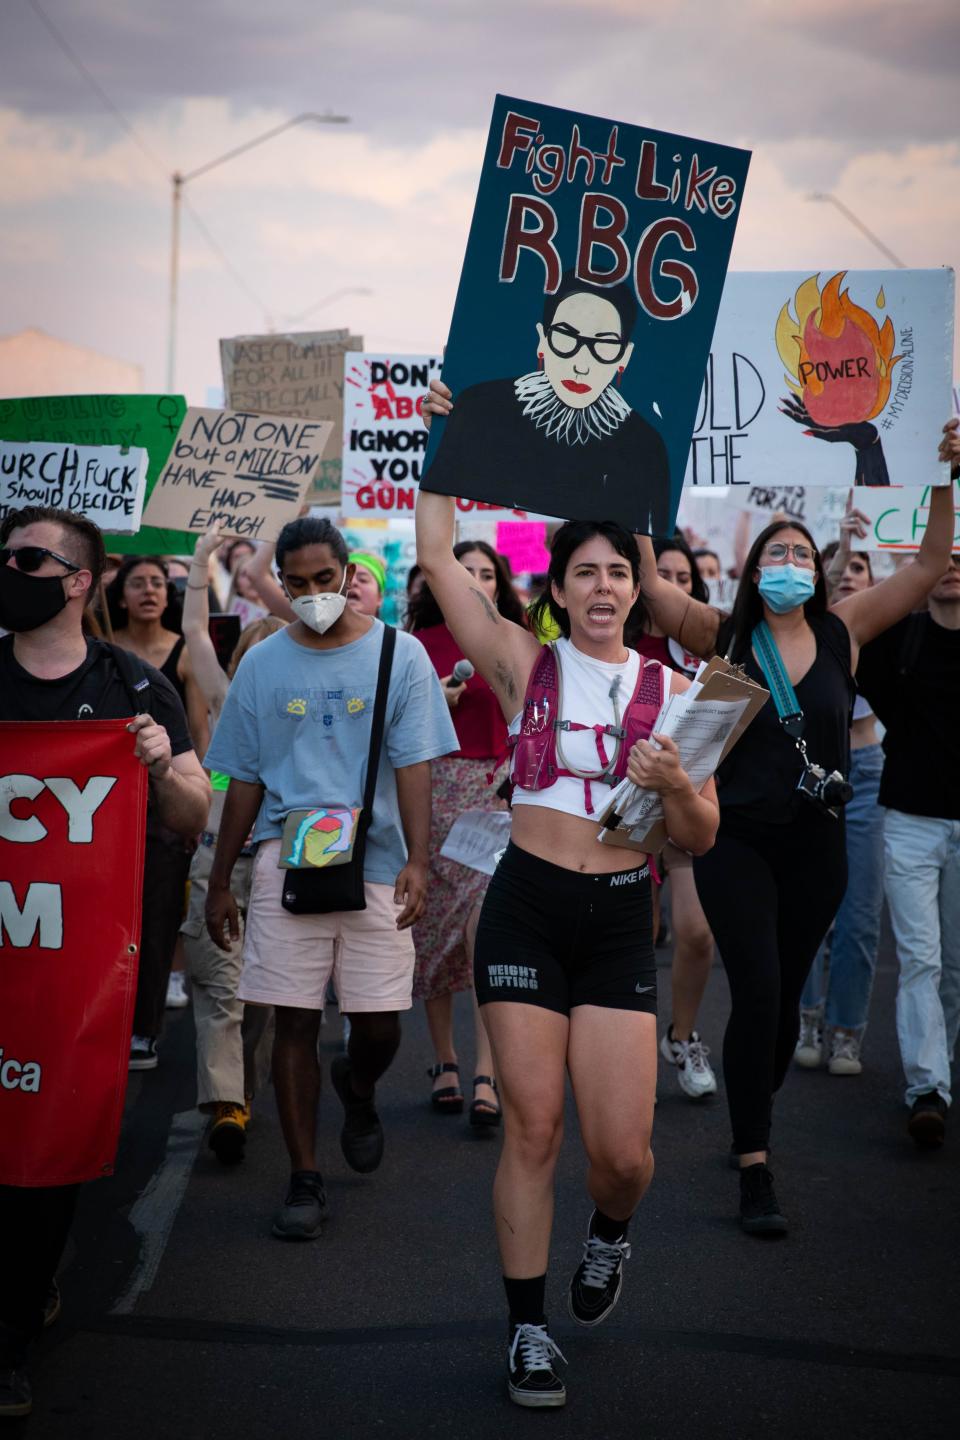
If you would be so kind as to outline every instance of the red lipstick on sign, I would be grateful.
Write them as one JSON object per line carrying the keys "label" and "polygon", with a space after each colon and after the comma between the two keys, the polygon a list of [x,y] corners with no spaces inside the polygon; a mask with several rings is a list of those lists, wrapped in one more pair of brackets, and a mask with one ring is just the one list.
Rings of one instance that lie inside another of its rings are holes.
{"label": "red lipstick on sign", "polygon": [[589,393],[592,387],[588,385],[571,380],[566,379],[562,381],[564,388],[576,394],[584,394]]}

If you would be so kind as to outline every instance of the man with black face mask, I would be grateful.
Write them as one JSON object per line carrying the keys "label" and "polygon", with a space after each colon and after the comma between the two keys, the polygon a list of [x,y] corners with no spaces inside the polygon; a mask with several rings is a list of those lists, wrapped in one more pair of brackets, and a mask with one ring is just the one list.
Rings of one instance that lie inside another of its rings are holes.
{"label": "man with black face mask", "polygon": [[[185,837],[198,833],[206,822],[210,796],[209,783],[191,747],[182,706],[166,678],[133,656],[118,660],[114,647],[85,636],[82,617],[105,564],[104,544],[98,527],[81,516],[47,507],[32,506],[8,514],[0,525],[0,629],[11,632],[0,638],[0,722],[133,718],[128,727],[135,753],[149,773],[150,810],[158,822]],[[31,1409],[31,1393],[24,1366],[28,1345],[60,1307],[53,1277],[67,1238],[80,1186],[49,1187],[0,1186],[0,1417],[26,1415]],[[143,705],[134,703],[144,681],[149,713],[136,713]],[[0,1014],[3,1008],[3,969],[0,963]]]}

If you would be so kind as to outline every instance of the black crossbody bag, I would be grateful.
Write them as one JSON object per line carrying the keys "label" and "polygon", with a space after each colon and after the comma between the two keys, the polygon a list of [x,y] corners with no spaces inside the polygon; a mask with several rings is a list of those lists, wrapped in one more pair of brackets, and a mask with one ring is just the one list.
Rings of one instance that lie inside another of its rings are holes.
{"label": "black crossbody bag", "polygon": [[358,820],[351,858],[343,864],[282,870],[282,907],[295,915],[365,910],[364,867],[366,838],[372,816],[384,727],[387,699],[397,632],[390,626],[384,626],[362,810]]}

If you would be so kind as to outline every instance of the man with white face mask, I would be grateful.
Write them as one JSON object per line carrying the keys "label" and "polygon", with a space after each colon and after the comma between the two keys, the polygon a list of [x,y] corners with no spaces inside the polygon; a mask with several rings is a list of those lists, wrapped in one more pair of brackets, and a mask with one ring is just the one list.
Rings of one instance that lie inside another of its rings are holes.
{"label": "man with white face mask", "polygon": [[430,761],[457,749],[457,739],[434,667],[416,639],[398,632],[387,694],[382,748],[363,866],[365,909],[328,913],[292,913],[280,903],[290,871],[278,868],[285,819],[293,813],[324,809],[342,815],[362,802],[385,625],[346,604],[354,570],[342,537],[330,521],[307,516],[285,525],[276,544],[276,563],[296,620],[247,652],[230,687],[206,765],[231,776],[209,885],[206,922],[212,939],[223,948],[240,936],[236,908],[229,887],[231,871],[251,829],[256,848],[239,995],[245,1003],[275,1006],[277,1029],[272,1072],[292,1173],[284,1205],[275,1217],[273,1232],[278,1238],[308,1240],[321,1234],[326,1197],[314,1147],[320,1086],[317,1041],[327,985],[333,976],[342,1010],[352,1022],[348,1054],[332,1062],[331,1079],[345,1111],[340,1144],[349,1166],[363,1174],[378,1168],[383,1152],[383,1133],[374,1103],[374,1086],[393,1059],[400,1040],[399,1012],[410,1008],[415,954],[410,929],[422,913],[426,889],[431,802]]}

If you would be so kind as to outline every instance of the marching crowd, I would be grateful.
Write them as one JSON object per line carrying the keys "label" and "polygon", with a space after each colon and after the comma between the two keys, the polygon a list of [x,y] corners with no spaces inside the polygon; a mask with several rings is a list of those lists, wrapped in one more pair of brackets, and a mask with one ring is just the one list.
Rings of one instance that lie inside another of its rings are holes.
{"label": "marching crowd", "polygon": [[[562,1357],[544,1318],[544,1294],[566,1076],[573,1088],[588,1163],[586,1241],[568,1288],[572,1319],[594,1327],[616,1306],[630,1254],[630,1223],[653,1176],[652,1135],[658,1047],[685,1095],[697,1101],[719,1089],[697,1016],[717,950],[731,989],[721,1065],[744,1233],[768,1238],[788,1231],[768,1162],[776,1097],[792,1065],[859,1075],[885,898],[899,962],[896,1020],[910,1139],[924,1149],[944,1143],[960,1009],[960,763],[950,729],[960,691],[960,559],[952,553],[955,520],[950,486],[933,490],[921,547],[883,580],[851,540],[866,533],[855,504],[824,551],[803,524],[777,517],[756,536],[732,578],[714,553],[673,537],[634,536],[607,519],[568,521],[557,529],[537,595],[519,594],[504,558],[482,541],[455,541],[454,501],[422,490],[404,628],[378,619],[388,577],[378,556],[351,551],[331,521],[309,513],[285,525],[274,547],[204,535],[191,558],[107,554],[97,526],[75,514],[33,506],[5,517],[0,537],[0,721],[130,718],[131,743],[150,776],[142,937],[129,1069],[162,1065],[164,1009],[192,1003],[197,1042],[197,1105],[210,1116],[207,1143],[225,1166],[242,1160],[252,1103],[271,1077],[290,1166],[272,1225],[278,1239],[308,1241],[322,1233],[327,1198],[315,1142],[320,1095],[319,1028],[331,988],[345,1018],[346,1046],[329,1073],[342,1113],[341,1150],[355,1172],[375,1172],[385,1151],[376,1095],[401,1042],[401,1014],[422,999],[434,1054],[424,1057],[432,1109],[502,1133],[493,1199],[507,1307],[507,1389],[518,1405],[563,1405]],[[0,1416],[29,1413],[28,1348],[60,1305],[55,1277],[80,1187],[0,1189]],[[771,696],[712,779],[695,789],[673,741],[654,729],[664,699],[687,690],[702,660],[724,655]],[[597,813],[623,777],[660,796],[670,840],[657,855],[597,845]],[[491,878],[441,853],[453,823],[466,811],[510,811],[510,837]],[[472,996],[472,1066],[462,1074],[452,1018],[456,993]],[[659,1023],[655,947],[671,927],[669,1023]],[[434,380],[423,415],[450,415],[456,398]],[[960,426],[945,425],[939,455],[958,473]],[[143,713],[130,696],[145,677]]]}

